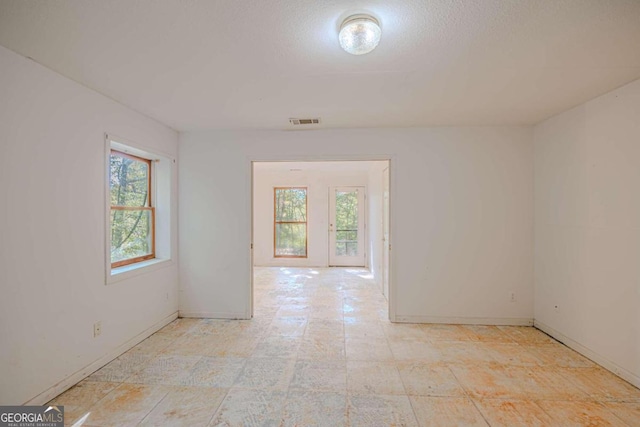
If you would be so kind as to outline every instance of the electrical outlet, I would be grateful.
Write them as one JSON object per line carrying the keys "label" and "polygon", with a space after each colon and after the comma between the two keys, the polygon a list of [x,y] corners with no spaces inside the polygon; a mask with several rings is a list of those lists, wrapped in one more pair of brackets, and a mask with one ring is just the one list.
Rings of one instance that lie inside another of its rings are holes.
{"label": "electrical outlet", "polygon": [[511,293],[510,291],[510,302],[515,302],[517,301],[516,297],[516,293],[512,291]]}
{"label": "electrical outlet", "polygon": [[102,330],[101,321],[97,321],[99,322],[94,323],[94,337],[97,337],[101,335]]}

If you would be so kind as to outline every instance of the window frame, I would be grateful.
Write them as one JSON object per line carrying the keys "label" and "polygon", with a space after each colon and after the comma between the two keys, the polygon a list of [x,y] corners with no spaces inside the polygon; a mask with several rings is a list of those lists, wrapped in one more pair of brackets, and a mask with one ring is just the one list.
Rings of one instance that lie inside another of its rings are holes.
{"label": "window frame", "polygon": [[[280,187],[274,187],[273,196],[273,207],[274,205],[273,214],[273,254],[274,258],[302,258],[300,259],[308,258],[308,220],[309,222],[308,213],[308,187],[300,186],[284,186]],[[276,253],[277,231],[277,224],[302,224],[305,223],[305,255],[279,255]],[[278,190],[305,190],[305,221],[277,221],[277,210],[276,195]]]}
{"label": "window frame", "polygon": [[[139,206],[131,207],[127,206],[113,205],[109,201],[109,212],[110,214],[108,223],[109,229],[108,236],[111,236],[112,223],[111,214],[114,210],[131,211],[150,211],[151,221],[150,227],[151,239],[151,253],[140,256],[114,262],[111,261],[111,254],[109,257],[111,269],[130,265],[154,259],[156,258],[156,249],[155,245],[156,241],[156,220],[153,192],[153,177],[154,173],[152,160],[121,151],[110,147],[109,155],[109,159],[114,153],[118,156],[141,162],[146,163],[148,167],[148,180],[147,187],[148,195],[146,205],[138,207]],[[109,173],[109,183],[111,178],[110,170]]]}

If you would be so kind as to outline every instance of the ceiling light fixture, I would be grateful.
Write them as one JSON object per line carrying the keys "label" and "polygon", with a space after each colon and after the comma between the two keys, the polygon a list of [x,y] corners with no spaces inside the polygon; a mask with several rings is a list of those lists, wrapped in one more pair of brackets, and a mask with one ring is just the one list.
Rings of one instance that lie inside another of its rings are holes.
{"label": "ceiling light fixture", "polygon": [[362,14],[350,16],[342,23],[339,34],[339,41],[342,48],[347,52],[354,55],[360,55],[368,53],[375,49],[380,40],[381,34],[381,29],[378,21],[371,16]]}

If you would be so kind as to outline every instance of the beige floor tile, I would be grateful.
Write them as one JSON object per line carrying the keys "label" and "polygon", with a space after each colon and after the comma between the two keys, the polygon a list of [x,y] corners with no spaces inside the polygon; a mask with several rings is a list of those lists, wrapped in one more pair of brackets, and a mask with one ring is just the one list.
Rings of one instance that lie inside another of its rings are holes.
{"label": "beige floor tile", "polygon": [[259,335],[264,334],[270,325],[272,321],[264,322],[259,319],[245,320],[230,320],[208,319],[203,319],[185,334],[192,335],[209,335],[232,338],[249,337],[256,339]]}
{"label": "beige floor tile", "polygon": [[253,352],[251,357],[267,357],[290,358],[296,358],[302,338],[298,336],[282,336],[278,335],[276,336],[268,336],[258,343]]}
{"label": "beige floor tile", "polygon": [[345,337],[343,333],[341,334],[329,332],[315,331],[309,332],[307,327],[307,329],[302,337],[302,339],[308,342],[310,341],[323,342],[337,342],[344,343]]}
{"label": "beige floor tile", "polygon": [[385,334],[390,340],[409,340],[422,342],[426,342],[428,341],[426,332],[421,324],[393,323],[382,323],[382,327]]}
{"label": "beige floor tile", "polygon": [[384,339],[386,336],[382,327],[382,323],[377,320],[371,320],[365,321],[361,318],[344,316],[344,332],[346,337],[359,338]]}
{"label": "beige floor tile", "polygon": [[276,336],[280,335],[287,336],[300,336],[304,335],[308,320],[307,317],[299,316],[291,316],[289,317],[277,317],[274,319],[268,332],[269,336]]}
{"label": "beige floor tile", "polygon": [[630,426],[640,425],[640,402],[608,402],[604,405],[619,418]]}
{"label": "beige floor tile", "polygon": [[553,345],[531,346],[527,347],[529,352],[538,359],[539,359],[541,364],[555,366],[577,368],[596,367],[595,363],[571,349],[559,343]]}
{"label": "beige floor tile", "polygon": [[140,424],[142,426],[173,426],[177,427],[186,426],[204,426],[208,424],[226,395],[227,389],[183,387],[171,390],[160,402],[143,420]]}
{"label": "beige floor tile", "polygon": [[589,400],[589,396],[577,387],[569,382],[552,370],[537,366],[516,366],[488,363],[490,364],[462,365],[451,365],[451,369],[458,380],[469,394],[476,398],[527,400],[533,399],[585,400]]}
{"label": "beige floor tile", "polygon": [[431,341],[468,341],[472,339],[471,332],[462,325],[436,324],[424,324],[421,326],[425,334],[427,339]]}
{"label": "beige floor tile", "polygon": [[303,337],[298,350],[298,358],[308,360],[340,360],[345,359],[345,348],[344,339],[335,337],[331,337],[328,339]]}
{"label": "beige floor tile", "polygon": [[421,362],[398,362],[397,366],[407,394],[410,395],[435,396],[462,397],[466,395],[464,390],[451,371],[448,366],[440,364],[432,364]]}
{"label": "beige floor tile", "polygon": [[405,389],[398,370],[394,362],[362,361],[347,361],[347,389],[350,393],[361,394],[375,394],[398,395],[405,395]]}
{"label": "beige floor tile", "polygon": [[202,357],[196,356],[182,356],[160,355],[148,362],[143,369],[134,374],[126,380],[127,383],[165,385],[179,385],[183,384],[190,371]]}
{"label": "beige floor tile", "polygon": [[85,425],[94,426],[134,426],[144,419],[145,416],[171,391],[171,387],[161,386],[155,386],[139,384],[122,384],[111,392],[99,402],[89,409],[89,416],[87,417]]}
{"label": "beige floor tile", "polygon": [[432,344],[440,354],[441,359],[448,363],[457,364],[461,363],[464,364],[491,363],[496,361],[492,354],[493,353],[488,346],[483,343],[468,341],[465,342],[437,342]]}
{"label": "beige floor tile", "polygon": [[235,384],[244,366],[246,359],[234,358],[222,358],[202,357],[194,366],[182,380],[181,384],[187,386],[230,388]]}
{"label": "beige floor tile", "polygon": [[476,398],[510,398],[515,399],[524,398],[522,388],[518,383],[518,379],[505,366],[498,364],[480,364],[478,365],[451,365],[450,368],[456,378],[466,391],[472,396]]}
{"label": "beige floor tile", "polygon": [[[478,345],[487,352],[489,356],[497,362],[505,365],[524,366],[532,366],[544,364],[531,349],[535,347],[522,345],[514,343],[479,343]],[[546,347],[553,347],[551,346],[543,346]]]}
{"label": "beige floor tile", "polygon": [[596,400],[606,401],[615,400],[636,400],[640,401],[640,390],[611,373],[598,366],[593,368],[557,368],[556,372],[569,381]]}
{"label": "beige floor tile", "polygon": [[549,344],[557,344],[558,342],[538,329],[532,327],[518,326],[498,326],[499,329],[510,337],[516,342],[522,344],[534,344],[538,345]]}
{"label": "beige floor tile", "polygon": [[291,305],[281,305],[276,313],[276,317],[280,318],[285,317],[306,317],[310,310],[309,304],[293,304]]}
{"label": "beige floor tile", "polygon": [[192,328],[200,323],[202,319],[184,318],[178,318],[163,328],[157,334],[162,335],[169,337],[177,338],[188,332]]}
{"label": "beige floor tile", "polygon": [[347,385],[347,377],[346,362],[342,361],[298,360],[295,365],[293,377],[290,386],[290,390],[321,390],[345,393]]}
{"label": "beige floor tile", "polygon": [[92,381],[117,382],[122,382],[143,368],[153,358],[148,354],[129,351],[115,359],[88,377]]}
{"label": "beige floor tile", "polygon": [[548,414],[538,405],[534,401],[520,400],[488,399],[474,401],[477,407],[492,427],[511,427],[516,426],[539,427],[546,427],[551,426],[555,423]]}
{"label": "beige floor tile", "polygon": [[420,427],[442,427],[457,426],[480,427],[488,427],[488,425],[471,400],[467,398],[411,396],[411,403]]}
{"label": "beige floor tile", "polygon": [[497,343],[515,343],[516,341],[496,326],[476,325],[466,325],[462,326],[467,330],[470,336],[471,340],[477,341]]}
{"label": "beige floor tile", "polygon": [[367,301],[363,301],[363,302],[356,305],[348,304],[344,304],[342,308],[342,312],[343,316],[354,317],[361,319],[366,319],[372,321],[378,321],[378,315],[376,311],[371,309],[371,305]]}
{"label": "beige floor tile", "polygon": [[340,320],[310,319],[305,330],[304,337],[316,337],[329,338],[331,337],[344,338],[344,322]]}
{"label": "beige floor tile", "polygon": [[162,350],[158,353],[164,355],[187,356],[203,356],[209,354],[214,347],[216,341],[214,337],[210,335],[183,335],[175,340],[168,346]]}
{"label": "beige floor tile", "polygon": [[342,393],[307,391],[294,390],[296,391],[290,391],[285,406],[282,427],[338,427],[347,425],[347,417],[346,394]]}
{"label": "beige floor tile", "polygon": [[408,397],[407,396],[381,395],[356,395],[350,394],[348,397],[348,403],[347,412],[349,425],[352,427],[387,427],[391,426],[400,427],[417,427],[418,423],[416,419]]}
{"label": "beige floor tile", "polygon": [[576,400],[590,400],[589,395],[573,384],[568,382],[560,375],[558,375],[556,368],[542,367],[518,367],[511,370],[516,372],[516,377],[519,381],[519,385],[522,389],[523,393],[528,393],[530,397],[534,399],[555,400],[571,401]]}
{"label": "beige floor tile", "polygon": [[257,338],[244,336],[226,336],[226,335],[215,340],[208,349],[206,355],[212,357],[223,357],[246,358],[251,356],[261,339]]}
{"label": "beige floor tile", "polygon": [[621,419],[617,417],[600,403],[596,402],[575,402],[553,401],[541,401],[537,403],[553,420],[555,426],[562,427],[628,427]]}
{"label": "beige floor tile", "polygon": [[246,361],[242,370],[236,380],[234,387],[266,390],[287,390],[293,375],[295,359],[263,358],[249,358]]}
{"label": "beige floor tile", "polygon": [[346,354],[347,360],[360,360],[389,361],[395,359],[385,337],[379,338],[372,338],[349,337],[345,339]]}
{"label": "beige floor tile", "polygon": [[345,315],[341,309],[331,308],[316,308],[318,309],[313,309],[308,312],[309,320],[342,321]]}
{"label": "beige floor tile", "polygon": [[590,400],[589,396],[582,390],[559,375],[555,368],[532,366],[527,367],[513,366],[509,366],[507,369],[516,381],[516,386],[520,391],[520,395],[530,399],[555,400]]}
{"label": "beige floor tile", "polygon": [[442,351],[436,347],[436,343],[424,341],[402,340],[396,340],[390,339],[388,342],[390,348],[395,359],[399,361],[422,361],[431,363],[444,361],[444,357]]}
{"label": "beige floor tile", "polygon": [[257,426],[279,426],[282,422],[286,397],[285,391],[259,390],[231,389],[218,409],[209,425],[213,427],[234,427],[245,426],[250,427]]}
{"label": "beige floor tile", "polygon": [[167,347],[176,340],[176,337],[160,333],[155,333],[131,349],[130,352],[132,352],[154,356],[155,355]]}
{"label": "beige floor tile", "polygon": [[85,379],[49,402],[48,405],[73,406],[84,408],[88,408],[92,406],[107,395],[110,392],[120,385],[119,383],[103,382],[92,382]]}

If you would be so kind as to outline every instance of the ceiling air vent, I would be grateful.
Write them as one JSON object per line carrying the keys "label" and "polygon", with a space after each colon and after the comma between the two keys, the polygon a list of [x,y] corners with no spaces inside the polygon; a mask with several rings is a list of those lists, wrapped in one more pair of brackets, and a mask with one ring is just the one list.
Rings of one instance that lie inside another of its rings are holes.
{"label": "ceiling air vent", "polygon": [[290,118],[289,121],[292,125],[308,125],[319,124],[321,119],[317,118],[307,118],[303,119],[299,118]]}

